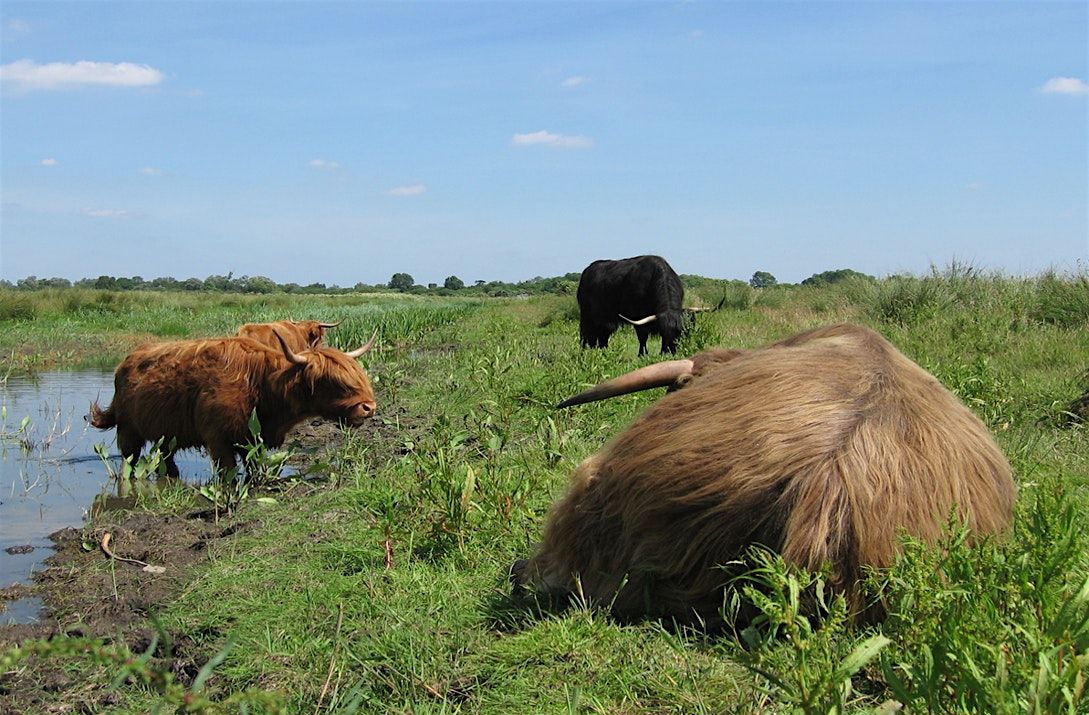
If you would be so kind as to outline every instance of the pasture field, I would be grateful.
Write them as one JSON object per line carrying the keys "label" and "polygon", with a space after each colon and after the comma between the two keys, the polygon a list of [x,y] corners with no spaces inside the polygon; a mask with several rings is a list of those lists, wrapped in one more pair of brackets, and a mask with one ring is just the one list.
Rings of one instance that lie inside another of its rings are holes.
{"label": "pasture field", "polygon": [[[345,321],[326,336],[339,347],[353,347],[381,326],[380,348],[365,358],[380,404],[373,426],[341,433],[307,478],[244,501],[225,523],[229,537],[207,542],[207,553],[168,602],[151,613],[159,638],[140,642],[80,629],[80,613],[59,613],[61,636],[0,652],[0,703],[15,711],[214,712],[611,713],[895,712],[901,702],[908,712],[1085,713],[1089,705],[1089,432],[1066,414],[1070,403],[1089,388],[1089,280],[1051,275],[1019,280],[956,267],[929,276],[754,290],[709,280],[688,292],[722,308],[702,315],[680,344],[683,355],[716,345],[754,347],[818,325],[850,320],[875,328],[954,391],[989,425],[1016,471],[1020,489],[1015,526],[1006,540],[967,546],[956,523],[939,549],[909,543],[895,568],[871,575],[870,592],[884,599],[890,615],[881,625],[851,625],[841,601],[818,598],[819,620],[799,593],[822,594],[820,575],[793,572],[770,556],[755,554],[749,585],[740,592],[762,615],[752,629],[712,636],[653,622],[619,624],[597,605],[577,601],[558,609],[511,596],[507,573],[512,562],[531,553],[550,503],[564,491],[570,471],[661,395],[657,390],[556,412],[554,404],[592,384],[645,363],[631,330],[619,332],[605,351],[579,349],[576,305],[572,296],[474,300],[351,296],[295,298],[58,292],[34,297],[0,295],[0,357],[11,371],[47,365],[112,365],[140,340],[230,333],[241,323],[287,317]],[[201,507],[191,490],[150,496],[140,507],[144,520],[194,512]],[[98,557],[78,566],[107,574],[118,565]],[[80,687],[46,688],[57,668]],[[114,579],[114,597],[133,583]]]}

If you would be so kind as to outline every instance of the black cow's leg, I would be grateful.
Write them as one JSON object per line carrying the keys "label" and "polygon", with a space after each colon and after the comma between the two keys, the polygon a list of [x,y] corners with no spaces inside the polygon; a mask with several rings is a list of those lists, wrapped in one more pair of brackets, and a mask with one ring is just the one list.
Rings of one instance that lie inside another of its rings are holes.
{"label": "black cow's leg", "polygon": [[647,341],[650,334],[650,330],[644,326],[635,326],[636,333],[639,341],[639,350],[638,355],[641,356],[648,354]]}

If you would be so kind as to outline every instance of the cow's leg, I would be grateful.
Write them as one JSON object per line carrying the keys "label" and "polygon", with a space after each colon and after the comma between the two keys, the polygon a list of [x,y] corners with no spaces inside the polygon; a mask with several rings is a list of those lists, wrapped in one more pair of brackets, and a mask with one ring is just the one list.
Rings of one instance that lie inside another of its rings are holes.
{"label": "cow's leg", "polygon": [[635,330],[639,341],[639,350],[638,355],[641,356],[648,354],[647,343],[650,333],[650,329],[645,326],[635,326]]}
{"label": "cow's leg", "polygon": [[145,440],[144,440],[140,434],[131,428],[121,425],[117,425],[117,433],[116,435],[117,445],[121,454],[122,458],[127,460],[133,465],[139,457]]}
{"label": "cow's leg", "polygon": [[237,466],[234,447],[229,440],[217,439],[213,441],[209,440],[205,443],[217,475],[222,476]]}
{"label": "cow's leg", "polygon": [[594,326],[584,319],[580,319],[580,342],[582,348],[593,347],[597,347],[598,336]]}
{"label": "cow's leg", "polygon": [[167,476],[176,478],[180,477],[180,472],[176,464],[174,457],[174,452],[166,450],[163,451],[163,463],[165,464]]}

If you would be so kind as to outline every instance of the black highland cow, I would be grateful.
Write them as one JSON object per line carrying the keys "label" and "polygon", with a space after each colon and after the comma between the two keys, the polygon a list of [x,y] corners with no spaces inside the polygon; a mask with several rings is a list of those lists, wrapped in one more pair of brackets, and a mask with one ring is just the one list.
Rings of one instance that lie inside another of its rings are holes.
{"label": "black highland cow", "polygon": [[580,312],[580,338],[583,347],[606,347],[610,336],[624,320],[634,325],[640,345],[639,356],[647,353],[646,341],[651,334],[660,334],[662,339],[662,353],[674,353],[683,328],[682,306],[683,300],[683,286],[677,274],[663,258],[654,254],[618,260],[597,260],[585,268],[581,275],[577,293]]}

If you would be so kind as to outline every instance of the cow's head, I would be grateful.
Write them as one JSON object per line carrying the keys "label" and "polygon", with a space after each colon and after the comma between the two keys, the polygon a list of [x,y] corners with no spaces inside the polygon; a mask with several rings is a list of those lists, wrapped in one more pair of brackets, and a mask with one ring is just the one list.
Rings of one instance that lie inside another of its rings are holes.
{"label": "cow's head", "polygon": [[301,371],[300,384],[304,386],[303,394],[295,397],[306,402],[313,412],[330,419],[341,419],[356,427],[374,415],[377,407],[373,388],[368,376],[355,360],[373,348],[377,335],[377,329],[366,345],[347,353],[328,347],[314,348],[297,353],[291,350],[284,338],[278,331],[274,330],[285,358]]}

